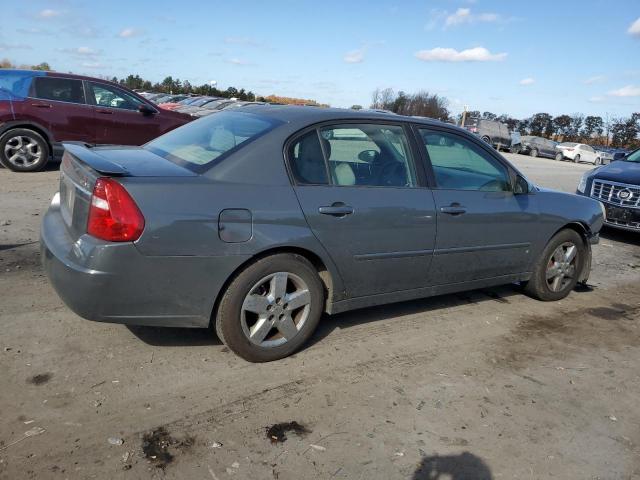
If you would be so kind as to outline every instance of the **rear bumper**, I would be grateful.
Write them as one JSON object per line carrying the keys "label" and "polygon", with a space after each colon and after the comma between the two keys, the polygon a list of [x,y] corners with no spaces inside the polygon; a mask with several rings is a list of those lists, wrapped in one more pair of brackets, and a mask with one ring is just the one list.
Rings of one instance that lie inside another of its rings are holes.
{"label": "rear bumper", "polygon": [[43,265],[50,282],[62,300],[74,312],[87,320],[134,325],[183,327],[208,327],[216,297],[231,273],[249,257],[242,256],[208,257],[147,257],[141,254],[133,243],[109,243],[84,235],[74,241],[69,235],[59,209],[53,205],[44,217],[41,232],[41,249]]}

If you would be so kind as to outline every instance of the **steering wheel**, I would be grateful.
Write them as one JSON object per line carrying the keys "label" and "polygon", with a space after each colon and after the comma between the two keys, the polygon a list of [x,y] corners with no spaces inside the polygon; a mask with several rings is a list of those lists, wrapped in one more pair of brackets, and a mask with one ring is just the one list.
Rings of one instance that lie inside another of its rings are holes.
{"label": "steering wheel", "polygon": [[[382,165],[378,175],[379,185],[388,186],[409,186],[406,173],[404,167],[400,162],[395,161],[391,161]],[[400,179],[405,179],[405,183],[401,185],[398,185],[391,182],[394,177]]]}

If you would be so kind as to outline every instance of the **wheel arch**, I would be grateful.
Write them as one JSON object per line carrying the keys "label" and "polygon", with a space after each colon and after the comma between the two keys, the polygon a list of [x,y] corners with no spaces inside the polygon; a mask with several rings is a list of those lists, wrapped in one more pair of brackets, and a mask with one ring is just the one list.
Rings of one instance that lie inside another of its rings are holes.
{"label": "wheel arch", "polygon": [[572,230],[579,234],[583,242],[586,254],[585,262],[583,264],[578,280],[579,283],[586,284],[590,275],[591,265],[591,248],[590,237],[593,235],[588,225],[580,221],[576,220],[568,223],[555,231],[549,238],[547,242],[551,240],[556,234],[563,230],[568,229]]}
{"label": "wheel arch", "polygon": [[316,270],[325,290],[325,304],[324,311],[328,312],[330,306],[336,299],[336,292],[342,291],[342,284],[338,274],[333,265],[326,261],[318,254],[307,248],[296,246],[276,246],[262,251],[252,256],[236,268],[223,284],[218,293],[213,306],[210,319],[210,326],[213,326],[217,315],[218,307],[224,293],[233,280],[246,268],[251,264],[263,258],[278,254],[293,254],[302,256],[311,263]]}
{"label": "wheel arch", "polygon": [[5,124],[0,132],[0,136],[2,136],[6,133],[12,130],[17,129],[24,129],[31,130],[37,133],[43,137],[49,149],[49,156],[53,155],[54,150],[53,146],[53,142],[51,134],[48,129],[36,123],[27,121],[14,121],[12,122],[8,122]]}

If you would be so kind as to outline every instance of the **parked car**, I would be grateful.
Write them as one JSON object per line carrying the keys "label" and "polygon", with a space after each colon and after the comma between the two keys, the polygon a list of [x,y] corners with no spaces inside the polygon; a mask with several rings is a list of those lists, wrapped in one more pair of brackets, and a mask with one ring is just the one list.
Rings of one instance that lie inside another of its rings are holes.
{"label": "parked car", "polygon": [[599,155],[601,160],[601,164],[605,165],[614,161],[614,156],[613,149],[605,146],[596,145],[592,145],[592,147]]}
{"label": "parked car", "polygon": [[532,156],[533,157],[538,157],[555,158],[558,152],[556,148],[558,144],[557,142],[542,137],[534,136],[522,136],[521,149],[519,153]]}
{"label": "parked car", "polygon": [[92,144],[107,144],[140,145],[191,120],[189,116],[161,110],[144,98],[121,86],[101,79],[51,72],[19,70],[0,70],[0,163],[11,170],[24,172],[42,169],[50,159],[59,160],[62,153],[62,141],[74,141]]}
{"label": "parked car", "polygon": [[206,97],[198,96],[189,96],[183,99],[176,102],[167,102],[157,105],[161,108],[168,110],[174,110],[180,107],[190,105]]}
{"label": "parked car", "polygon": [[194,111],[189,112],[192,117],[198,118],[209,115],[215,112],[220,111],[226,107],[235,103],[235,100],[225,99],[214,101],[206,104]]}
{"label": "parked car", "polygon": [[[42,221],[41,245],[45,271],[62,300],[80,316],[97,321],[163,326],[215,327],[224,344],[249,361],[270,361],[292,354],[308,340],[323,316],[358,308],[521,281],[527,293],[541,300],[561,300],[589,276],[591,249],[604,220],[600,203],[592,199],[536,187],[487,143],[463,129],[432,120],[350,110],[289,106],[251,106],[207,116],[166,134],[140,147],[92,147],[67,143],[59,189]],[[324,133],[345,128],[360,130],[366,138],[357,141]]]}
{"label": "parked car", "polygon": [[200,107],[205,104],[212,101],[221,99],[219,97],[215,97],[203,96],[187,104],[181,105],[174,109],[181,113],[186,113]]}
{"label": "parked car", "polygon": [[511,147],[512,141],[511,135],[507,125],[496,120],[490,120],[471,117],[466,117],[464,124],[464,128],[477,135],[483,140],[498,150]]}
{"label": "parked car", "polygon": [[205,107],[209,106],[209,108],[214,107],[218,105],[222,102],[228,102],[231,100],[224,98],[212,97],[205,100],[197,102],[192,105],[183,106],[176,110],[182,113],[190,114],[200,110]]}
{"label": "parked car", "polygon": [[579,143],[569,142],[564,142],[557,145],[558,152],[556,155],[556,160],[569,159],[576,163],[582,162],[593,163],[594,165],[598,165],[602,164],[602,159],[601,154],[592,147],[588,145]]}
{"label": "parked car", "polygon": [[605,166],[598,167],[584,174],[577,188],[577,194],[591,197],[602,202],[605,210],[605,225],[620,229],[640,232],[640,148],[619,160]]}

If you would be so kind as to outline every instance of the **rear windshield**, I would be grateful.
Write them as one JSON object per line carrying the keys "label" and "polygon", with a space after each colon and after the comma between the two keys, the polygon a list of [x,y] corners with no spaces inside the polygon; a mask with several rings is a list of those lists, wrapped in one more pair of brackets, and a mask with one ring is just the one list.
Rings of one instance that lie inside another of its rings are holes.
{"label": "rear windshield", "polygon": [[230,112],[220,112],[191,123],[170,132],[148,143],[143,147],[156,154],[171,161],[194,171],[200,172],[211,166],[249,142],[254,140],[281,123],[273,119],[248,113]]}
{"label": "rear windshield", "polygon": [[0,98],[13,97],[27,97],[29,93],[32,78],[35,76],[45,76],[44,72],[25,71],[5,70],[0,70]]}

